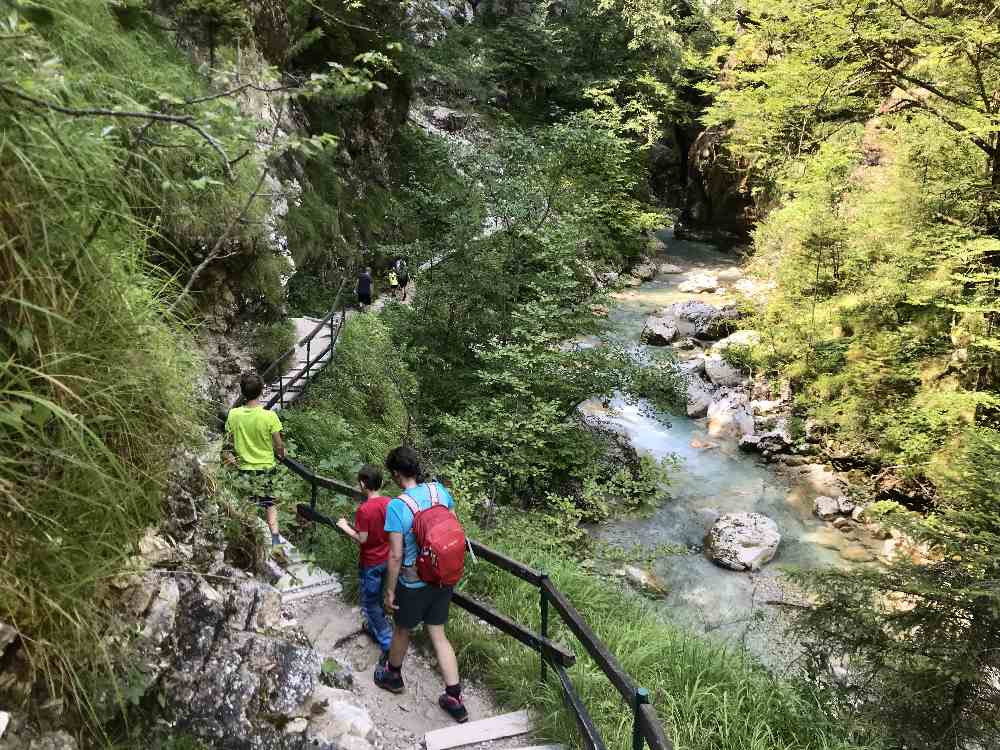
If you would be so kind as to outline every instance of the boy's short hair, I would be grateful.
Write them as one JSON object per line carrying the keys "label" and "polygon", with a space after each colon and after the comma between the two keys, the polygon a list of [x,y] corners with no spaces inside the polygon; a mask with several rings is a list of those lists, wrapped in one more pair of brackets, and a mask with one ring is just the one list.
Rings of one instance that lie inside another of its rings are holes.
{"label": "boy's short hair", "polygon": [[260,377],[254,373],[246,373],[241,376],[240,384],[241,392],[245,400],[250,401],[258,398],[261,394],[263,390],[263,383]]}
{"label": "boy's short hair", "polygon": [[377,491],[383,486],[383,476],[381,470],[376,466],[370,464],[366,464],[358,471],[358,479],[365,488],[372,491]]}
{"label": "boy's short hair", "polygon": [[390,473],[397,472],[404,477],[417,479],[419,481],[423,481],[423,477],[419,459],[416,452],[411,448],[406,446],[402,446],[394,449],[389,453],[385,461],[385,467]]}

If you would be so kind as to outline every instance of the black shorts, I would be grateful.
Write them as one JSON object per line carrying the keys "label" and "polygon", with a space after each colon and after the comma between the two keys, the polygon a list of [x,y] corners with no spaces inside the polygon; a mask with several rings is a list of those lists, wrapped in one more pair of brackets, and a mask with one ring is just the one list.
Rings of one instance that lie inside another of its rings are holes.
{"label": "black shorts", "polygon": [[396,604],[398,608],[394,615],[394,622],[401,627],[411,630],[417,627],[421,622],[427,625],[445,625],[448,619],[450,603],[453,591],[452,587],[439,587],[428,585],[417,588],[406,587],[401,582],[397,582],[396,591]]}
{"label": "black shorts", "polygon": [[358,293],[358,298],[359,304],[367,306],[371,304],[372,301],[370,292],[366,293]]}

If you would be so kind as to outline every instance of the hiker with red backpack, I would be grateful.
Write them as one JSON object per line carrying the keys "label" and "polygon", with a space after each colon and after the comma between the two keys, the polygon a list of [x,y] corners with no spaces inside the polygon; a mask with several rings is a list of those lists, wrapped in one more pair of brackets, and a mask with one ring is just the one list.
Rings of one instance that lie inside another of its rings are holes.
{"label": "hiker with red backpack", "polygon": [[468,713],[462,700],[457,658],[445,632],[453,589],[464,570],[465,534],[453,510],[454,502],[448,490],[438,482],[425,482],[416,452],[407,446],[391,450],[385,461],[385,467],[403,493],[389,503],[386,513],[385,530],[388,534],[390,547],[384,601],[386,612],[393,612],[395,625],[388,656],[375,670],[374,681],[379,687],[398,694],[404,689],[401,670],[413,630],[423,622],[431,640],[445,684],[445,693],[439,697],[439,705],[459,724],[468,720]]}

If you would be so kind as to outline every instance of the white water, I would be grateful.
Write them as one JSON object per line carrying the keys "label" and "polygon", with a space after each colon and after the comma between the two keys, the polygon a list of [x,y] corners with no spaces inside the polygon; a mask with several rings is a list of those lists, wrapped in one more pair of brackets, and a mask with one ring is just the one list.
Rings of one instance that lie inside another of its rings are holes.
{"label": "white water", "polygon": [[[708,437],[704,421],[658,412],[647,403],[631,404],[616,398],[607,410],[600,402],[587,402],[581,409],[609,420],[640,452],[661,458],[672,455],[681,459],[680,469],[674,473],[669,498],[650,518],[624,520],[593,530],[598,539],[626,548],[638,546],[650,550],[666,544],[686,549],[686,553],[662,555],[651,566],[670,592],[662,603],[664,615],[694,629],[742,646],[772,666],[784,666],[798,651],[781,633],[787,609],[766,603],[786,599],[788,587],[780,584],[781,571],[788,566],[808,568],[846,564],[837,552],[854,541],[813,516],[812,501],[819,494],[836,493],[835,479],[819,467],[779,470],[756,457],[740,452],[734,443]],[[775,520],[783,537],[776,558],[756,574],[736,572],[717,567],[701,553],[702,538],[720,513],[757,510]],[[639,288],[619,293],[610,314],[605,338],[633,346],[637,344],[646,314],[680,300],[697,298],[718,306],[732,300],[717,294],[689,295],[676,290],[683,275],[663,275]],[[737,267],[737,260],[702,244],[678,241],[667,235],[668,261],[686,268],[718,270]],[[640,345],[640,356],[668,357],[667,350]]]}

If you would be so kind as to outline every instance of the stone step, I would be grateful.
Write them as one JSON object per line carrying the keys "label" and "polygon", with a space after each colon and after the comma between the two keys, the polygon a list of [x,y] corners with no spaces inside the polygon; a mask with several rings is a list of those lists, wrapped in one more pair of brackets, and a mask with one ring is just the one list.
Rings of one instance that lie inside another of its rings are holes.
{"label": "stone step", "polygon": [[295,601],[320,594],[333,593],[339,593],[342,589],[339,579],[306,559],[297,549],[290,545],[283,554],[287,561],[285,572],[274,585],[281,593],[283,603]]}

